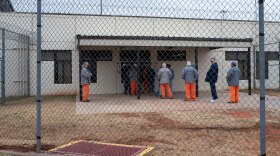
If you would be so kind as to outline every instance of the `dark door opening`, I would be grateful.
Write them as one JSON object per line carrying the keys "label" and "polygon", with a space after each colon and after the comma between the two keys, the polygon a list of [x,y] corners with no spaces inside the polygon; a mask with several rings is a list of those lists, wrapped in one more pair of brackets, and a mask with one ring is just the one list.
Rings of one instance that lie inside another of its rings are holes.
{"label": "dark door opening", "polygon": [[151,55],[149,50],[121,50],[120,52],[121,72],[121,81],[124,85],[124,92],[125,94],[130,93],[131,89],[129,83],[130,82],[129,77],[129,72],[132,67],[137,66],[136,68],[138,72],[139,76],[138,81],[138,88],[141,87],[143,88],[138,91],[138,98],[140,98],[140,94],[143,93],[147,92],[149,91],[148,84],[147,85],[148,81],[147,68],[148,70],[151,66]]}

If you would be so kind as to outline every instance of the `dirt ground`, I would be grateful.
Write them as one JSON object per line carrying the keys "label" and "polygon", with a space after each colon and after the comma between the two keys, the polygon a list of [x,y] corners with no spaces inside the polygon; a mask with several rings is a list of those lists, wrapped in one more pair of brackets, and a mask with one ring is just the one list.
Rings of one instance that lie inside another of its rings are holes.
{"label": "dirt ground", "polygon": [[[280,97],[280,90],[278,89],[266,89],[266,95],[273,96],[275,96]],[[259,89],[252,89],[252,94],[259,94]],[[246,93],[249,91],[245,90],[241,90],[241,92],[246,92]]]}
{"label": "dirt ground", "polygon": [[[149,146],[156,147],[149,155],[160,155],[177,156],[194,155],[198,156],[211,155],[259,155],[259,114],[258,110],[246,109],[238,110],[234,109],[230,110],[215,110],[203,111],[199,110],[156,113],[132,113],[110,114],[75,114],[75,96],[50,96],[42,98],[42,144],[43,150],[48,150],[67,143],[78,140],[89,140],[112,143]],[[36,107],[35,98],[26,98],[19,100],[10,100],[4,105],[0,105],[0,149],[8,149],[25,152],[34,150],[35,139]],[[280,155],[280,109],[278,114],[267,111],[267,155]]]}

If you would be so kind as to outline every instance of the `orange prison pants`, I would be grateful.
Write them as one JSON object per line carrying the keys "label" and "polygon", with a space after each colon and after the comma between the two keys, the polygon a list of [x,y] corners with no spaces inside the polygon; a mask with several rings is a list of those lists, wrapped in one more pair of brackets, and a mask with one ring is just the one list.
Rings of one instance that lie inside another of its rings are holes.
{"label": "orange prison pants", "polygon": [[89,92],[89,86],[91,85],[87,84],[84,84],[86,85],[82,85],[82,101],[84,102],[88,100]]}
{"label": "orange prison pants", "polygon": [[133,95],[137,95],[138,88],[138,84],[137,81],[131,81],[130,86],[131,84],[131,94]]}
{"label": "orange prison pants", "polygon": [[192,98],[194,100],[196,100],[196,92],[195,83],[186,83],[185,86],[185,90],[186,100],[190,100]]}
{"label": "orange prison pants", "polygon": [[160,86],[161,94],[162,98],[166,98],[166,92],[164,91],[167,91],[167,94],[169,98],[173,98],[173,95],[171,89],[170,84],[160,84]]}
{"label": "orange prison pants", "polygon": [[230,102],[236,103],[239,102],[239,86],[231,86],[229,87],[230,91]]}

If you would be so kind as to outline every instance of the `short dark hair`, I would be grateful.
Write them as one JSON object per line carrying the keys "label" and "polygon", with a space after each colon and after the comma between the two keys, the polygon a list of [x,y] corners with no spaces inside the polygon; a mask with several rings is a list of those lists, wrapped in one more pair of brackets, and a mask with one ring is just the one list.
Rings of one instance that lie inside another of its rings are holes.
{"label": "short dark hair", "polygon": [[236,66],[237,64],[237,62],[236,61],[232,61],[231,64],[232,66]]}

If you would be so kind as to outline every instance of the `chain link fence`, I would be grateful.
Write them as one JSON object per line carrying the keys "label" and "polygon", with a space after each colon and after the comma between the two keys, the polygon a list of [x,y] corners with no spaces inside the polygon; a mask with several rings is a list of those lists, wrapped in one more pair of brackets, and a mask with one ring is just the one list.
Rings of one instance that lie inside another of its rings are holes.
{"label": "chain link fence", "polygon": [[[279,63],[280,43],[279,37],[280,25],[279,2],[275,0],[264,2],[265,10],[265,37],[264,44],[265,58],[259,57],[262,52],[260,48],[262,35],[259,20],[259,3],[255,1],[227,0],[195,1],[158,1],[104,0],[96,1],[82,0],[78,1],[68,0],[50,1],[22,0],[1,0],[0,4],[1,56],[0,78],[1,82],[0,129],[0,149],[8,149],[20,151],[41,151],[48,151],[57,147],[80,140],[126,145],[130,147],[155,147],[146,155],[265,155],[280,155],[280,107],[279,103],[280,93],[280,67]],[[72,153],[103,155],[130,155],[125,149],[112,148],[96,153],[100,148],[90,147],[80,146],[72,149]],[[265,119],[261,101],[265,98],[259,93],[262,88],[260,84],[265,84],[266,95],[265,102]],[[265,78],[265,83],[261,82],[261,72]],[[261,70],[263,62],[265,70]]]}
{"label": "chain link fence", "polygon": [[[25,35],[10,31],[3,28],[1,30],[2,36],[1,34],[2,39],[1,44],[2,44],[1,53],[1,90],[1,100],[4,104],[6,95],[8,98],[19,97],[30,96],[30,82],[29,57],[30,37]],[[14,67],[14,70],[9,69],[9,67]]]}

